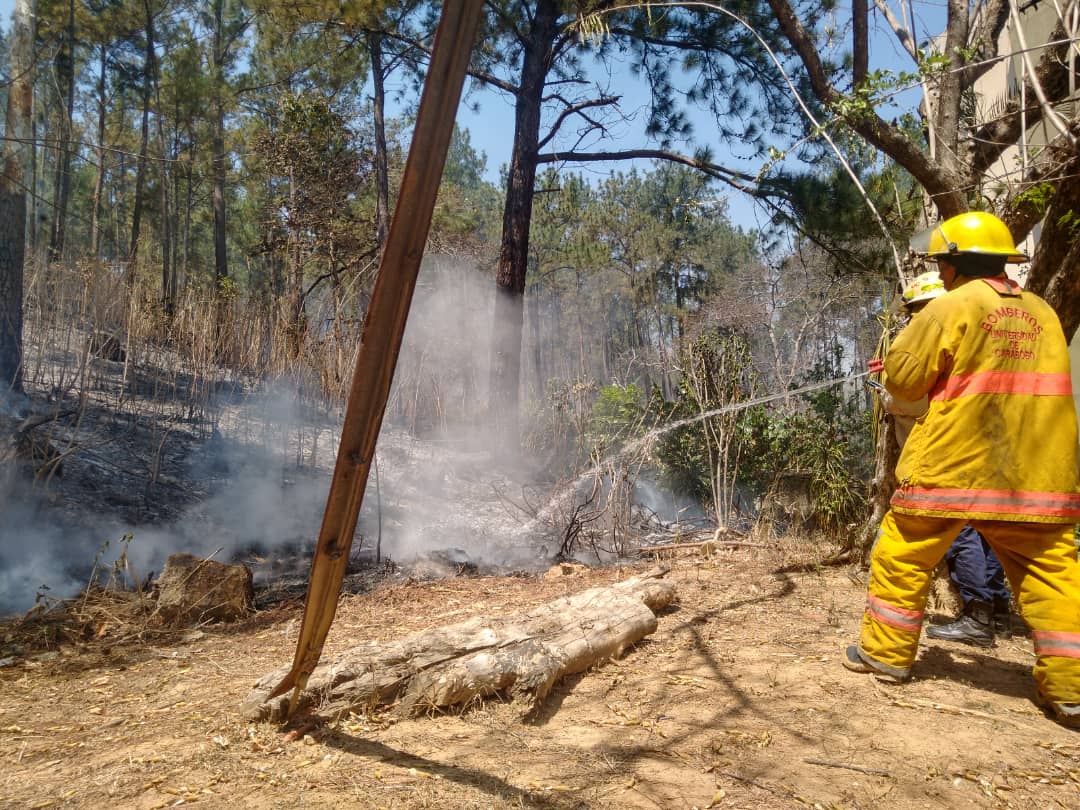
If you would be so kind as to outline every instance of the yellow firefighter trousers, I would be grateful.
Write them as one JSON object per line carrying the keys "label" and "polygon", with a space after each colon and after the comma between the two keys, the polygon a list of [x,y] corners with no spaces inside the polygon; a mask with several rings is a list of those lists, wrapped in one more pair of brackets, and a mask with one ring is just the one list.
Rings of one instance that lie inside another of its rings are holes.
{"label": "yellow firefighter trousers", "polygon": [[1074,526],[897,514],[890,510],[884,517],[871,557],[871,575],[858,648],[882,671],[905,678],[915,660],[932,573],[963,526],[969,523],[985,537],[1001,562],[1023,616],[1031,627],[1037,659],[1033,671],[1038,691],[1052,702],[1080,703],[1080,566],[1073,538]]}

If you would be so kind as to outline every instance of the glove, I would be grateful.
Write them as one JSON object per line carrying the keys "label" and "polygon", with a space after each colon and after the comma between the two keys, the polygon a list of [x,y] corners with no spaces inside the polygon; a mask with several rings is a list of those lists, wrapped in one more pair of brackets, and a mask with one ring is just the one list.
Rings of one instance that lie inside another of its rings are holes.
{"label": "glove", "polygon": [[870,360],[868,364],[868,368],[871,373],[879,373],[883,371],[884,367],[883,359],[875,358]]}

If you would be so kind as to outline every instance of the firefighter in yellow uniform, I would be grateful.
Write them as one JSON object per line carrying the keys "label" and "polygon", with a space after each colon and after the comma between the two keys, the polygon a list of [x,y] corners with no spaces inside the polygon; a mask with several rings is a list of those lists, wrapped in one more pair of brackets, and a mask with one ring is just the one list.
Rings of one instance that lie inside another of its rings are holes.
{"label": "firefighter in yellow uniform", "polygon": [[895,398],[912,401],[929,396],[929,411],[916,421],[897,464],[898,487],[882,522],[872,555],[867,600],[859,643],[848,648],[843,663],[849,669],[897,682],[907,680],[915,660],[932,572],[965,523],[982,533],[1000,560],[1034,637],[1036,697],[1059,723],[1080,728],[1080,568],[1072,532],[1080,517],[1077,420],[1073,402],[1067,343],[1056,314],[1042,298],[1021,289],[1005,275],[1005,263],[1024,261],[1003,221],[987,213],[973,212],[951,218],[925,233],[916,248],[935,261],[948,293],[930,302],[894,341],[884,361],[887,389]]}

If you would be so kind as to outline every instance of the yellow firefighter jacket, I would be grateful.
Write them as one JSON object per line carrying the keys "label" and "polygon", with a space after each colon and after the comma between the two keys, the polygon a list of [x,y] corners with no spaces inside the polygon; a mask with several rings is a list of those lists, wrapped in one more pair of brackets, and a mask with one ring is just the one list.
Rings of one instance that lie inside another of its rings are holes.
{"label": "yellow firefighter jacket", "polygon": [[886,387],[895,398],[914,401],[929,395],[929,412],[915,423],[897,464],[898,487],[891,502],[896,513],[1043,523],[1072,523],[1080,520],[1080,484],[1078,480],[1078,428],[1073,402],[1067,344],[1056,314],[1045,301],[1002,276],[991,279],[960,278],[959,286],[928,304],[897,337],[885,359]]}

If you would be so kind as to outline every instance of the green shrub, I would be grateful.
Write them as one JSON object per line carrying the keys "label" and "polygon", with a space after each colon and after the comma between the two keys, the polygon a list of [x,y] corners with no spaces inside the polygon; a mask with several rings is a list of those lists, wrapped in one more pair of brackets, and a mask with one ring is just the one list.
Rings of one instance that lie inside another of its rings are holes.
{"label": "green shrub", "polygon": [[646,423],[652,421],[647,419],[646,403],[640,387],[633,383],[623,386],[615,384],[602,387],[599,391],[593,406],[587,432],[588,442],[595,453],[602,455],[611,450],[616,450],[627,440],[641,436],[645,430]]}

